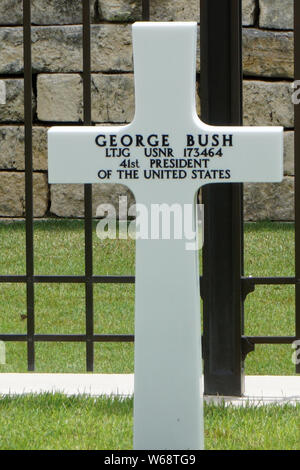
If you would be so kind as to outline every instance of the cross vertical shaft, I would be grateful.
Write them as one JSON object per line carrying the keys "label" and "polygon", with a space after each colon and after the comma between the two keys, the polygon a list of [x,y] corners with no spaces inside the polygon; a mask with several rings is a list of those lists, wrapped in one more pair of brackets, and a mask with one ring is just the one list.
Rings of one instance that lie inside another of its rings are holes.
{"label": "cross vertical shaft", "polygon": [[[173,234],[171,229],[171,240],[147,240],[137,239],[136,244],[136,289],[135,312],[135,374],[134,397],[134,449],[201,449],[203,445],[202,386],[200,305],[198,251],[187,251],[187,241],[184,236],[180,239],[172,239]],[[143,201],[143,206],[148,208],[149,215],[155,203],[155,197]],[[170,208],[176,204],[176,199],[165,197]],[[186,200],[187,204],[193,204],[193,200],[188,193]],[[182,196],[176,208],[184,208]],[[195,242],[197,236],[194,222]]]}
{"label": "cross vertical shaft", "polygon": [[155,23],[141,22],[134,25],[133,45],[134,49],[135,104],[135,116],[134,121],[157,126],[169,124],[170,117],[177,118],[182,121],[191,119],[191,110],[195,108],[195,89],[196,67],[195,61],[196,35],[192,23],[177,23],[178,29],[171,23]]}

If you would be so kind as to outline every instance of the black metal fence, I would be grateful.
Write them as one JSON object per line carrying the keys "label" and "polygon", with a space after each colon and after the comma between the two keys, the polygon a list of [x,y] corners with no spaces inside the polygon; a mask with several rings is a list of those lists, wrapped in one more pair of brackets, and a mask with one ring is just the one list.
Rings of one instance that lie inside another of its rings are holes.
{"label": "black metal fence", "polygon": [[[204,206],[209,209],[205,211],[203,259],[203,276],[201,293],[203,300],[203,321],[204,325],[203,340],[205,394],[239,395],[243,392],[244,380],[244,361],[248,353],[254,350],[256,344],[292,344],[300,335],[300,292],[299,288],[300,262],[300,185],[299,178],[300,146],[300,115],[299,106],[295,106],[295,252],[296,270],[295,277],[244,277],[243,185],[236,184],[220,185],[208,185],[203,192]],[[202,119],[209,124],[220,125],[242,125],[242,46],[241,33],[242,23],[241,0],[201,0],[201,105]],[[295,336],[244,336],[244,303],[248,294],[254,291],[257,285],[296,285],[295,310]],[[300,76],[300,4],[295,0],[295,79]],[[296,372],[300,374],[300,366],[296,365]]]}
{"label": "black metal fence", "polygon": [[[300,184],[299,180],[300,168],[300,107],[295,105],[295,247],[296,268],[294,277],[244,277],[243,269],[242,185],[221,185],[217,188],[212,186],[204,191],[204,200],[214,217],[205,219],[205,234],[204,261],[201,294],[204,301],[204,349],[205,393],[218,394],[241,395],[243,388],[243,362],[248,352],[254,349],[255,344],[290,344],[300,337]],[[78,276],[35,275],[34,264],[33,219],[32,108],[31,96],[33,86],[31,52],[31,0],[23,0],[25,143],[26,264],[26,275],[0,275],[0,283],[26,283],[27,313],[27,334],[0,334],[0,341],[27,342],[27,359],[29,372],[35,370],[35,343],[40,342],[84,342],[86,346],[86,371],[94,371],[94,342],[134,342],[134,336],[117,334],[107,335],[94,333],[93,287],[95,283],[134,283],[134,276],[97,276],[93,274],[92,229],[92,185],[84,186],[85,226],[85,275]],[[201,0],[201,82],[203,120],[212,124],[227,124],[238,125],[242,123],[241,22],[241,0]],[[273,285],[290,284],[296,286],[295,309],[295,336],[267,337],[243,336],[243,303],[247,295],[254,290],[256,285]],[[35,287],[36,283],[81,283],[85,285],[85,334],[35,334]],[[83,125],[91,125],[91,58],[90,35],[90,0],[82,0],[83,16],[83,96],[84,112]],[[295,79],[300,79],[300,4],[295,0]],[[150,0],[142,0],[142,19],[148,22],[150,15]],[[217,237],[222,237],[222,246],[227,248],[219,254],[215,249],[219,242]],[[212,356],[211,350],[223,353]],[[222,370],[222,376],[218,376],[218,370]],[[223,359],[217,363],[215,357]],[[300,374],[300,364],[296,371]],[[219,256],[223,256],[221,264]],[[222,231],[218,229],[221,223]],[[229,297],[228,292],[234,293]]]}
{"label": "black metal fence", "polygon": [[[0,276],[0,282],[11,283],[26,283],[27,313],[27,334],[0,334],[0,341],[21,341],[27,343],[27,362],[29,371],[35,371],[35,342],[86,342],[86,371],[93,371],[94,363],[94,342],[126,342],[135,340],[133,335],[114,335],[94,334],[93,284],[98,283],[134,283],[134,276],[93,276],[92,219],[92,185],[84,185],[85,229],[85,276],[57,276],[53,275],[43,276],[34,274],[33,210],[33,176],[32,151],[32,86],[31,35],[31,0],[23,0],[24,85],[25,139],[25,200],[26,222],[26,275],[12,275]],[[85,334],[35,334],[35,288],[36,283],[81,283],[85,285]],[[82,0],[83,22],[83,32],[82,36],[83,46],[83,102],[84,110],[83,125],[91,125],[91,74],[90,31],[90,0]],[[149,2],[143,2],[143,17],[146,21],[149,16]]]}

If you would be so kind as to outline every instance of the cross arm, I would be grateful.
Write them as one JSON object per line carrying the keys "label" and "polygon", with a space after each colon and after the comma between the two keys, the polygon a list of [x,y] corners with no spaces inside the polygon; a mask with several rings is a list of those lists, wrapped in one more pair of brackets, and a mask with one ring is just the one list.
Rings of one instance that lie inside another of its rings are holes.
{"label": "cross arm", "polygon": [[132,148],[134,140],[129,126],[96,126],[74,127],[68,126],[52,127],[48,132],[48,147],[49,161],[48,165],[49,179],[49,183],[95,183],[100,182],[123,183],[123,170],[129,169],[129,160],[132,165]]}
{"label": "cross arm", "polygon": [[186,155],[194,157],[200,156],[207,159],[206,167],[207,171],[199,171],[199,181],[201,186],[208,183],[259,182],[280,182],[283,177],[283,127],[248,127],[210,126],[195,118],[195,124],[194,133],[187,134],[185,146],[187,146]]}

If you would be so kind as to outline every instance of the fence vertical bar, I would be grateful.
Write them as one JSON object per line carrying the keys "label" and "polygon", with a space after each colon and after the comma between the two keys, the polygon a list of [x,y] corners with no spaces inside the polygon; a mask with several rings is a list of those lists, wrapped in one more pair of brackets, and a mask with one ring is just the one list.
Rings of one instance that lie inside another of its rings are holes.
{"label": "fence vertical bar", "polygon": [[[207,395],[226,395],[241,396],[244,385],[241,343],[242,323],[241,279],[243,258],[242,253],[243,242],[242,235],[242,185],[238,184],[211,185],[203,188],[203,201],[205,210],[203,260],[203,278],[202,285],[204,334],[203,339],[204,365],[204,390]],[[242,125],[242,104],[241,31],[241,0],[200,0],[201,12],[200,44],[201,50],[201,104],[202,120],[210,124],[219,125]]]}
{"label": "fence vertical bar", "polygon": [[[92,184],[84,184],[84,191],[85,225],[85,288],[86,310],[86,367],[87,371],[93,371],[94,365],[94,343],[93,341],[94,327],[93,288],[93,254],[92,231]],[[90,0],[82,0],[83,36],[82,40],[83,46],[83,98],[84,108],[83,125],[91,125],[91,58],[90,13]]]}
{"label": "fence vertical bar", "polygon": [[150,17],[150,0],[142,0],[142,20],[145,21],[149,21]]}
{"label": "fence vertical bar", "polygon": [[[296,279],[295,290],[295,312],[296,310],[295,323],[296,337],[300,340],[300,183],[299,179],[300,165],[300,104],[294,104],[295,125],[295,152],[294,156],[295,164],[295,240],[295,275]],[[300,80],[300,4],[299,0],[294,0],[294,80]],[[300,364],[296,364],[296,373],[300,373]]]}
{"label": "fence vertical bar", "polygon": [[25,155],[25,200],[26,222],[26,269],[27,323],[27,354],[28,370],[33,371],[35,367],[35,357],[34,334],[35,330],[34,313],[34,283],[33,279],[34,273],[33,221],[33,175],[32,152],[32,120],[33,116],[32,109],[32,72],[31,49],[31,0],[23,0],[23,38],[24,60],[24,109]]}

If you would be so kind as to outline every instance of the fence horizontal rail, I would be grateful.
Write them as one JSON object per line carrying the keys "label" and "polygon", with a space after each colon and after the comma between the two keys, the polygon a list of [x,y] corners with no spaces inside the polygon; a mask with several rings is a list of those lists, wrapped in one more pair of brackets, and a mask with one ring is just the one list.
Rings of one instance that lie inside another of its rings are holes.
{"label": "fence horizontal rail", "polygon": [[291,344],[298,339],[297,338],[296,336],[242,336],[243,339],[245,339],[251,343],[256,344]]}
{"label": "fence horizontal rail", "polygon": [[300,283],[300,279],[298,279],[295,277],[242,277],[242,282],[247,283],[249,283],[257,285],[274,285],[289,284],[294,285],[298,283]]}
{"label": "fence horizontal rail", "polygon": [[[97,342],[130,342],[134,341],[134,335],[114,334],[95,334],[90,337],[90,336],[83,334],[36,334],[31,337],[34,342],[73,342],[84,342],[88,341]],[[243,335],[241,340],[256,344],[291,344],[298,339],[296,336],[247,336]],[[28,336],[25,334],[0,334],[0,341],[17,342],[28,341]]]}
{"label": "fence horizontal rail", "polygon": [[[93,275],[89,277],[82,275],[35,275],[30,277],[31,280],[36,283],[84,283],[90,281],[96,283],[135,283],[135,276],[117,275]],[[241,279],[243,283],[247,284],[262,285],[294,285],[300,283],[300,279],[293,277],[242,277]],[[0,275],[0,283],[20,283],[28,281],[28,276],[24,275]],[[199,281],[202,282],[202,276],[200,276]]]}
{"label": "fence horizontal rail", "polygon": [[[95,276],[87,277],[83,275],[82,276],[70,275],[54,275],[44,276],[35,275],[30,277],[31,281],[35,283],[84,283],[88,282],[97,283],[135,283],[135,276]],[[28,282],[28,277],[25,275],[8,275],[6,276],[0,276],[0,283],[24,283]]]}
{"label": "fence horizontal rail", "polygon": [[15,342],[26,342],[30,341],[39,342],[134,342],[134,335],[110,334],[95,334],[91,336],[84,334],[33,334],[30,338],[25,334],[0,334],[0,341]]}

